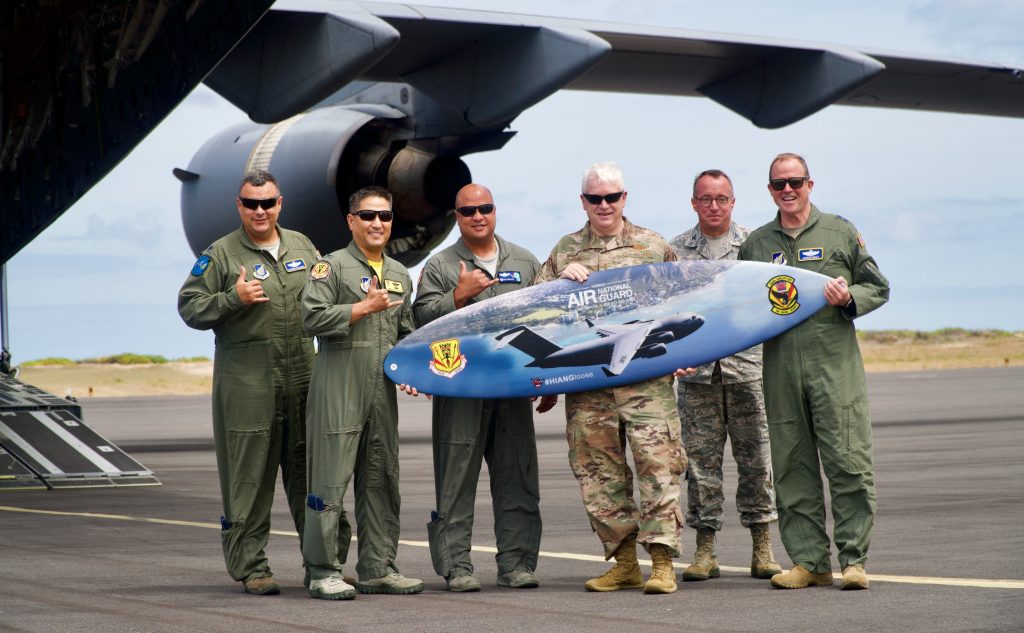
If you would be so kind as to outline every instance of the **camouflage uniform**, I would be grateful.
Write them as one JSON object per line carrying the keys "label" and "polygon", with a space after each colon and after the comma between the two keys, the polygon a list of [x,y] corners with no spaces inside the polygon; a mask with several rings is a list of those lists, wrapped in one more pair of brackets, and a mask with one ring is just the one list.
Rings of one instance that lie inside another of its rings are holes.
{"label": "camouflage uniform", "polygon": [[[680,378],[678,386],[678,402],[684,448],[689,459],[687,476],[688,496],[687,526],[721,531],[724,499],[722,466],[725,443],[728,434],[739,477],[736,495],[736,504],[743,527],[772,522],[777,518],[772,480],[767,423],[762,387],[762,346],[758,345],[740,353],[700,367],[694,376]],[[734,260],[750,230],[732,221],[718,249],[714,251],[698,225],[671,240],[670,244],[681,260]]]}
{"label": "camouflage uniform", "polygon": [[[631,385],[566,395],[568,459],[580,486],[584,504],[592,526],[603,543],[606,559],[612,556],[621,542],[634,535],[646,548],[655,543],[666,545],[676,557],[679,553],[682,522],[679,477],[686,467],[686,456],[680,440],[680,426],[670,375]],[[606,242],[591,232],[589,221],[580,231],[563,237],[556,245],[534,280],[534,284],[554,280],[571,262],[578,262],[592,272],[606,269],[676,260],[676,256],[665,240],[655,232],[636,226],[623,217],[624,227],[621,233]],[[638,508],[633,498],[633,474],[627,463],[625,454],[627,438],[637,470],[640,503]]]}

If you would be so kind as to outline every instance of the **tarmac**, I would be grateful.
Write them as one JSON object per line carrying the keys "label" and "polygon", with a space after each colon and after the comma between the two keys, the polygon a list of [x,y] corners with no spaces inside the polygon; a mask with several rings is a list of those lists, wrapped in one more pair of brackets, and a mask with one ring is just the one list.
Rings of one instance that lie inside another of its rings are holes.
{"label": "tarmac", "polygon": [[[402,537],[397,559],[403,574],[425,580],[425,592],[410,596],[359,595],[354,601],[334,602],[309,599],[303,586],[298,542],[279,489],[268,552],[282,595],[262,597],[247,595],[225,573],[218,531],[221,507],[210,426],[209,397],[92,399],[83,401],[85,422],[157,473],[162,486],[107,489],[2,492],[0,500],[0,631],[63,632],[267,631],[400,632],[552,631],[621,632],[837,631],[1006,632],[1024,628],[1024,367],[1007,368],[868,374],[874,435],[878,513],[867,570],[872,584],[868,591],[842,592],[837,587],[782,591],[749,576],[750,540],[734,508],[735,466],[726,450],[727,508],[718,543],[721,578],[681,584],[677,594],[651,596],[635,590],[599,594],[584,592],[583,582],[607,569],[597,538],[591,533],[567,460],[562,407],[536,417],[544,528],[536,589],[508,589],[495,586],[494,540],[486,467],[478,489],[473,558],[483,589],[479,593],[453,594],[433,571],[426,546],[426,527],[433,504],[429,401],[400,394]],[[695,532],[686,527],[679,571],[692,559]],[[790,564],[773,527],[776,557],[785,568]]]}

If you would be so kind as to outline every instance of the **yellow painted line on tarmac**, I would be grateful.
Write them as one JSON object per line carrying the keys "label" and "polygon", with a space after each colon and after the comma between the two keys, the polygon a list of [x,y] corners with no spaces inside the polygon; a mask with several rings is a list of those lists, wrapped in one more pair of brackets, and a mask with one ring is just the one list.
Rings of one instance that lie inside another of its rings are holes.
{"label": "yellow painted line on tarmac", "polygon": [[[1009,589],[1024,590],[1024,580],[959,578],[885,575],[870,573],[869,578],[871,582],[886,582],[906,584],[966,587],[989,589]],[[10,506],[0,506],[0,511],[60,516],[91,518],[221,530],[220,524],[133,516],[96,513],[59,511],[25,508]],[[603,556],[580,554],[565,552],[550,552],[541,550],[539,557],[602,563],[606,562]],[[720,566],[720,571],[748,575],[749,567]],[[429,544],[425,541],[399,540],[400,544],[413,547],[428,548]],[[288,530],[270,530],[271,534],[283,536],[297,537],[297,532]],[[497,548],[473,544],[473,551],[497,553]],[[676,562],[673,567],[685,568],[688,564]],[[646,559],[638,559],[641,564],[649,566],[651,562]],[[834,578],[841,579],[841,573],[833,573]]]}

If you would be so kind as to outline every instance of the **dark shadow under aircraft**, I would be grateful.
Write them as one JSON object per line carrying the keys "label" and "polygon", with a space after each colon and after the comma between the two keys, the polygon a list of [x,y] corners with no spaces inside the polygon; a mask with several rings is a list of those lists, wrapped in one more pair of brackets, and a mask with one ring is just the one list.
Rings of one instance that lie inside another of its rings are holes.
{"label": "dark shadow under aircraft", "polygon": [[550,368],[601,365],[606,376],[619,376],[634,358],[654,358],[668,353],[667,345],[682,339],[700,328],[705,323],[702,316],[691,313],[678,313],[665,318],[645,321],[637,320],[595,328],[593,321],[586,320],[598,338],[563,348],[534,332],[528,326],[518,326],[501,333],[496,338],[499,342],[498,349],[509,345],[534,358],[526,367]]}

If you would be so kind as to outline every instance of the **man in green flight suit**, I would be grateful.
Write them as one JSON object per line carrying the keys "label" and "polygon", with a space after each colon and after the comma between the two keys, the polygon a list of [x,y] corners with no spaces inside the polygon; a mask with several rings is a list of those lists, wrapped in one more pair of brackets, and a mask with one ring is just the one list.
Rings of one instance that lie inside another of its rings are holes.
{"label": "man in green flight suit", "polygon": [[[432,430],[436,508],[427,529],[434,570],[445,578],[450,592],[473,592],[480,589],[470,557],[475,498],[482,458],[488,465],[497,549],[498,585],[516,588],[532,588],[540,585],[535,573],[541,534],[537,453],[530,399],[524,398],[486,400],[435,396],[433,400]],[[461,236],[458,242],[430,258],[423,268],[413,309],[417,325],[423,325],[472,303],[529,286],[541,265],[530,252],[495,235],[497,210],[490,190],[478,184],[468,184],[456,196],[456,218]],[[547,410],[558,398],[542,400],[541,410]]]}
{"label": "man in green flight suit", "polygon": [[213,424],[216,454],[224,511],[221,534],[226,567],[232,578],[242,582],[245,592],[260,595],[278,594],[279,586],[274,582],[264,549],[268,541],[276,475],[279,465],[295,528],[302,536],[306,485],[305,446],[305,405],[313,358],[312,338],[302,329],[298,298],[319,255],[310,240],[277,224],[283,201],[276,179],[268,171],[256,170],[245,173],[236,202],[242,227],[213,243],[201,254],[179,292],[178,311],[187,325],[200,330],[213,329],[216,337],[213,383]]}
{"label": "man in green flight suit", "polygon": [[[782,541],[795,567],[772,578],[773,587],[790,589],[833,584],[820,468],[828,479],[839,564],[843,572],[841,589],[866,589],[869,581],[864,571],[876,507],[872,453],[872,439],[865,374],[852,320],[876,309],[889,299],[889,284],[866,249],[862,237],[852,223],[836,215],[822,213],[809,201],[813,184],[804,158],[787,152],[776,157],[770,165],[768,189],[779,211],[775,219],[751,233],[740,249],[739,259],[777,263],[817,271],[831,278],[824,291],[828,305],[801,324],[764,344],[764,388]],[[770,295],[777,310],[799,309],[799,291],[783,274],[772,280]]]}
{"label": "man in green flight suit", "polygon": [[[326,256],[312,267],[301,304],[303,324],[309,333],[318,337],[319,347],[311,380],[307,408],[307,439],[309,468],[303,552],[309,564],[309,596],[333,600],[350,600],[360,593],[413,594],[423,590],[423,582],[400,575],[395,563],[400,527],[397,396],[394,384],[383,373],[384,358],[398,340],[413,331],[412,284],[406,267],[384,254],[393,221],[391,193],[376,186],[361,189],[350,197],[347,221],[353,239],[347,247]],[[342,565],[346,562],[351,540],[351,526],[343,506],[343,497],[354,474],[355,478],[355,508],[358,537],[358,580],[354,587],[343,580]],[[416,390],[402,385],[403,390],[416,396]]]}

